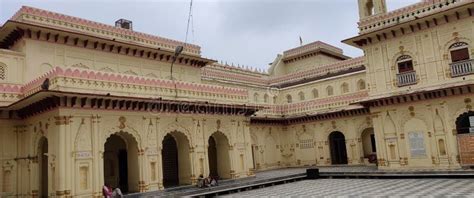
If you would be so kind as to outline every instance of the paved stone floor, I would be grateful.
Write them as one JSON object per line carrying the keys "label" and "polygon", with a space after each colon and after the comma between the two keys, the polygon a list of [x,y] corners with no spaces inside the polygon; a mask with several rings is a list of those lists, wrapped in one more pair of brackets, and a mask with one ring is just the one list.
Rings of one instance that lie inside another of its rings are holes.
{"label": "paved stone floor", "polygon": [[247,191],[226,196],[227,197],[434,197],[438,198],[445,197],[474,197],[474,179],[319,179],[317,180],[306,180],[298,182]]}
{"label": "paved stone floor", "polygon": [[[406,180],[399,179],[393,180],[374,180],[376,179],[364,180],[351,179],[337,180],[332,180],[303,181],[292,184],[282,185],[273,187],[236,194],[236,196],[245,196],[249,197],[270,195],[273,196],[299,196],[313,196],[317,197],[332,196],[346,196],[354,194],[357,197],[370,192],[363,189],[369,189],[378,193],[379,188],[386,186],[389,190],[394,184],[412,182],[417,181],[408,179]],[[286,177],[306,173],[307,167],[300,167],[296,168],[287,168],[263,171],[256,172],[256,177],[245,178],[234,180],[223,180],[218,187],[213,187],[207,190],[236,186],[240,186],[251,183],[277,178]],[[158,191],[143,193],[130,194],[126,197],[171,197],[184,195],[203,190],[192,186],[182,186],[175,188],[167,189],[162,191]],[[376,166],[328,166],[324,167],[317,167],[321,173],[336,172],[366,173],[389,172],[393,171],[386,171],[378,170]],[[450,184],[446,190],[456,190],[457,184],[449,181],[454,181],[463,182],[468,181],[471,183],[468,185],[474,193],[474,179],[470,180],[447,180],[441,179],[431,180],[428,179],[424,180],[419,180],[415,183],[425,188],[424,183],[436,186],[437,181]],[[430,172],[434,169],[419,169],[417,170],[398,170],[393,172]],[[472,172],[472,170],[454,169],[456,170],[446,170],[444,171],[457,172],[463,174],[466,172]],[[319,189],[316,191],[337,193],[340,192],[343,194],[315,194],[314,189]],[[340,186],[347,186],[349,191],[341,191]],[[289,191],[292,189],[298,189],[294,186],[307,188],[303,189]],[[327,183],[319,183],[311,184],[311,182],[320,182],[327,181]],[[269,191],[279,193],[266,193],[268,189],[274,189]],[[247,193],[258,193],[262,191],[264,193],[252,195]],[[442,194],[444,187],[437,190]],[[356,194],[356,190],[359,190],[363,194]],[[409,187],[414,184],[410,183],[404,187]],[[296,194],[301,191],[301,193],[305,192],[308,194]],[[287,185],[290,190],[284,190]],[[474,198],[474,194],[469,195]],[[462,185],[458,187],[462,189]],[[406,191],[402,189],[400,192]],[[329,191],[326,189],[332,189]]]}

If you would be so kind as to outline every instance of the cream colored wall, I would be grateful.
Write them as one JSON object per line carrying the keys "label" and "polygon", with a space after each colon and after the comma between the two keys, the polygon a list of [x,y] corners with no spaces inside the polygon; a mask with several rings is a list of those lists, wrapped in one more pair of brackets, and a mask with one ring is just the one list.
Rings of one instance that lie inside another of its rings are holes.
{"label": "cream colored wall", "polygon": [[[257,124],[250,127],[252,139],[252,144],[254,148],[254,157],[257,169],[262,170],[294,166],[307,166],[316,165],[320,166],[331,165],[331,160],[329,142],[329,136],[331,132],[340,131],[345,135],[348,160],[350,165],[364,164],[361,136],[364,130],[373,126],[369,115],[366,116],[357,116],[338,119],[310,122],[286,126],[276,125],[263,125]],[[275,143],[276,150],[272,147]]]}
{"label": "cream colored wall", "polygon": [[4,80],[0,79],[0,83],[13,84],[22,84],[24,81],[24,77],[23,75],[24,71],[25,59],[25,55],[23,52],[19,52],[8,50],[0,49],[0,66],[3,66],[5,69],[5,78]]}
{"label": "cream colored wall", "polygon": [[[364,47],[367,64],[367,78],[370,85],[370,95],[388,94],[397,91],[403,91],[430,86],[437,86],[448,83],[474,80],[474,75],[454,78],[450,77],[450,59],[449,46],[458,41],[469,43],[471,58],[474,57],[474,29],[472,16],[464,19],[451,23],[441,25],[434,28],[418,31],[414,33],[409,32],[405,35],[390,39]],[[409,55],[413,58],[414,68],[418,80],[417,84],[398,88],[396,76],[398,72],[396,59],[403,54]]]}
{"label": "cream colored wall", "polygon": [[[29,81],[48,71],[54,67],[70,67],[75,66],[100,71],[106,71],[116,73],[153,77],[164,79],[170,79],[170,63],[156,61],[124,55],[119,55],[115,53],[108,53],[92,49],[87,49],[37,40],[25,39],[25,46],[24,53],[27,54],[25,61],[26,63],[25,81]],[[181,81],[201,83],[200,68],[175,64],[173,69],[174,71],[173,77]]]}
{"label": "cream colored wall", "polygon": [[[318,99],[332,97],[361,91],[358,86],[358,83],[360,80],[365,81],[365,72],[358,72],[356,73],[352,73],[347,75],[339,76],[331,78],[315,81],[301,85],[293,86],[288,88],[282,89],[279,95],[279,100],[280,104],[288,104],[286,99],[287,95],[292,95],[293,103],[302,102],[298,94],[303,91],[305,98],[303,101],[313,100],[313,89],[317,89],[319,95]],[[343,83],[347,83],[349,87],[349,92],[345,93],[342,92],[341,87]],[[327,89],[330,85],[333,89],[333,96],[328,96]]]}
{"label": "cream colored wall", "polygon": [[284,65],[286,68],[286,74],[294,73],[304,71],[311,69],[317,68],[321,66],[326,65],[340,61],[340,60],[335,58],[324,55],[319,54],[319,55],[314,56],[296,61],[288,63]]}
{"label": "cream colored wall", "polygon": [[[429,100],[399,105],[394,105],[376,108],[371,109],[374,126],[377,145],[377,153],[379,161],[379,168],[384,169],[411,168],[455,168],[459,167],[459,158],[456,134],[456,128],[455,121],[461,114],[472,109],[472,102],[473,94],[462,96],[456,96],[440,99]],[[419,132],[423,133],[424,147],[426,151],[426,156],[411,156],[409,132]],[[445,140],[447,155],[441,155],[439,151],[440,146],[438,144],[439,139]]]}
{"label": "cream colored wall", "polygon": [[[207,147],[209,136],[217,131],[221,131],[229,140],[230,174],[232,178],[238,178],[250,176],[253,168],[250,141],[249,122],[245,117],[228,116],[160,114],[107,111],[95,111],[75,109],[61,109],[36,116],[24,121],[14,122],[0,122],[0,132],[2,147],[7,146],[20,149],[4,149],[0,151],[1,161],[3,165],[2,176],[7,171],[12,169],[11,179],[2,180],[2,193],[5,185],[13,195],[20,196],[30,195],[38,190],[37,173],[37,163],[30,164],[27,160],[13,160],[14,157],[34,156],[42,130],[48,141],[50,157],[50,194],[55,195],[65,194],[88,197],[92,195],[101,196],[101,188],[104,183],[103,151],[106,139],[112,134],[122,131],[134,138],[137,142],[138,167],[129,167],[130,171],[135,173],[129,176],[137,177],[138,184],[129,184],[136,187],[140,192],[162,189],[161,156],[161,145],[163,137],[168,133],[178,131],[189,141],[191,145],[179,145],[180,149],[189,150],[187,156],[190,163],[184,168],[188,168],[190,178],[182,178],[194,183],[198,174],[209,175],[207,153]],[[156,171],[156,180],[151,180],[152,170]],[[14,165],[9,170],[7,162]],[[20,130],[23,132],[16,133],[12,130]],[[17,139],[22,143],[17,144]],[[128,152],[134,152],[132,148]],[[150,167],[153,163],[155,167]]]}

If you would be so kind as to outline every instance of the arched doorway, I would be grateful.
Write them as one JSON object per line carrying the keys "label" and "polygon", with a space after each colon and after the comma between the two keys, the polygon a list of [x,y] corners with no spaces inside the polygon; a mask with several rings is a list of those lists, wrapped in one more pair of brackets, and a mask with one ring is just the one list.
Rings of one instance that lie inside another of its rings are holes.
{"label": "arched doorway", "polygon": [[474,111],[468,111],[468,112],[461,114],[456,120],[456,126],[457,134],[461,134],[470,133],[470,128],[474,128],[474,125],[471,125],[471,123],[470,119],[473,119],[474,121]]}
{"label": "arched doorway", "polygon": [[131,192],[139,192],[138,185],[139,178],[138,167],[138,146],[136,141],[134,137],[127,133],[123,132],[119,132],[112,135],[108,138],[104,146],[104,183],[113,187],[119,187],[124,193]]}
{"label": "arched doorway", "polygon": [[[472,166],[472,160],[471,153],[474,152],[474,146],[472,146],[471,141],[474,133],[471,133],[471,131],[474,132],[474,111],[469,111],[460,115],[456,120],[456,122],[457,140],[459,151],[460,162],[462,166]],[[440,153],[446,153],[446,148],[444,148],[444,142],[441,138],[438,143],[440,148]]]}
{"label": "arched doorway", "polygon": [[179,167],[178,160],[178,151],[177,144],[174,138],[174,137],[169,134],[167,134],[164,139],[163,142],[162,158],[163,168],[163,183],[164,187],[178,186],[179,184],[179,177],[178,172],[179,174],[178,165]]}
{"label": "arched doorway", "polygon": [[39,197],[44,198],[48,197],[48,142],[46,138],[42,137],[39,142],[38,147],[38,160],[39,176],[38,180],[39,184]]}
{"label": "arched doorway", "polygon": [[341,132],[335,131],[337,132],[332,132],[329,136],[330,150],[331,154],[331,158],[332,164],[346,164],[348,163],[347,158],[347,154],[345,141],[345,137]]}
{"label": "arched doorway", "polygon": [[364,158],[370,163],[376,163],[376,146],[374,130],[373,128],[366,128],[361,134],[361,138],[363,154]]}
{"label": "arched doorway", "polygon": [[226,179],[231,178],[230,171],[230,167],[229,146],[229,142],[227,138],[222,132],[216,132],[210,136],[208,142],[208,151],[209,171],[210,175],[214,176],[218,176],[221,178]]}
{"label": "arched doorway", "polygon": [[166,188],[186,184],[191,184],[191,168],[189,150],[189,141],[183,133],[175,131],[167,134],[164,138],[162,144],[162,162],[163,182],[163,186]]}

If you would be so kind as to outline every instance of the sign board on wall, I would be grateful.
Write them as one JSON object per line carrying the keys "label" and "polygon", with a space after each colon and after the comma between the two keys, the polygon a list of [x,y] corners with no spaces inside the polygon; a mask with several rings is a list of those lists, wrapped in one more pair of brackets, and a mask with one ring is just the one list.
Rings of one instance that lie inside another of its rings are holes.
{"label": "sign board on wall", "polygon": [[424,137],[423,132],[409,132],[408,135],[409,143],[410,147],[410,151],[411,157],[426,157],[426,150],[424,142]]}

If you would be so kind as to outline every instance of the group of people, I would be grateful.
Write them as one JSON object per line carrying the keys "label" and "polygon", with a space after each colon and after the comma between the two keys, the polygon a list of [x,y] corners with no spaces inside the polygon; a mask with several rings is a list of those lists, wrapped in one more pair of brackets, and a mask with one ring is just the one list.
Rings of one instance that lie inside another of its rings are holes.
{"label": "group of people", "polygon": [[120,189],[121,188],[116,188],[114,189],[108,185],[107,184],[103,186],[102,192],[104,197],[107,198],[118,198],[123,197],[123,195]]}
{"label": "group of people", "polygon": [[[218,176],[214,176],[210,175],[208,177],[204,178],[202,174],[198,177],[197,182],[197,186],[200,188],[216,186],[218,185]],[[123,195],[120,189],[121,188],[112,188],[110,185],[106,184],[103,187],[102,192],[104,197],[107,198],[112,198],[123,197]]]}
{"label": "group of people", "polygon": [[202,174],[198,176],[197,183],[197,187],[201,188],[208,187],[217,186],[218,184],[218,177],[216,176],[209,175],[208,177],[204,178]]}

